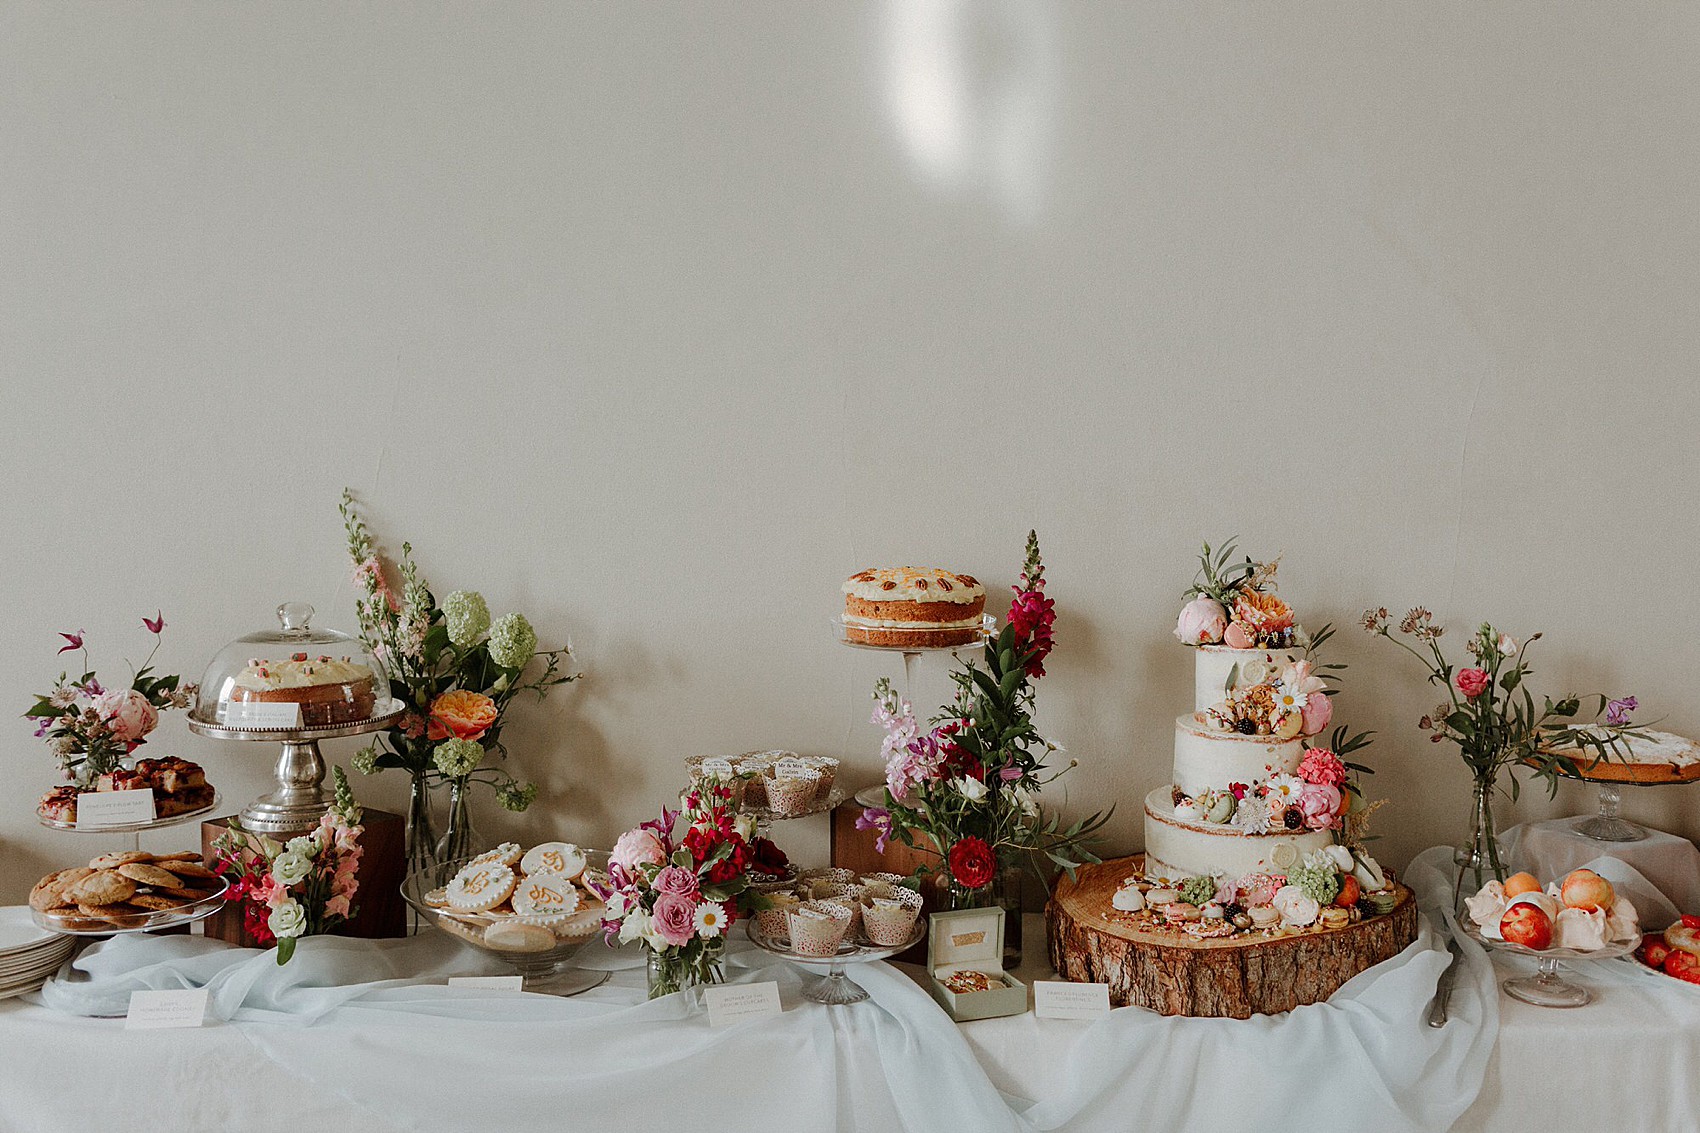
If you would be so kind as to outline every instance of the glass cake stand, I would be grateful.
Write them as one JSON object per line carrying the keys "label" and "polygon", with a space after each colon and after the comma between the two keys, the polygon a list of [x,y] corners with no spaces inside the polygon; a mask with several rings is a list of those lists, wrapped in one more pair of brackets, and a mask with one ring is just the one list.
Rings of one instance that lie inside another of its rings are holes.
{"label": "glass cake stand", "polygon": [[1599,809],[1597,815],[1577,819],[1572,826],[1576,832],[1595,841],[1619,843],[1641,841],[1649,835],[1647,829],[1620,816],[1621,788],[1626,786],[1639,788],[1692,785],[1695,780],[1674,779],[1670,780],[1640,781],[1608,780],[1585,775],[1571,776],[1565,775],[1569,779],[1598,787]]}
{"label": "glass cake stand", "polygon": [[197,819],[215,811],[222,800],[216,788],[209,803],[193,810],[145,822],[101,824],[80,823],[74,820],[69,821],[50,818],[37,812],[38,823],[47,828],[90,834],[133,834],[171,827]]}
{"label": "glass cake stand", "polygon": [[57,915],[31,909],[32,920],[41,928],[74,936],[108,936],[159,931],[195,923],[212,915],[223,906],[229,886],[227,881],[217,890],[204,897],[170,909],[124,914],[120,920],[108,920],[83,914]]}
{"label": "glass cake stand", "polygon": [[896,946],[884,946],[846,937],[835,955],[828,957],[803,955],[793,951],[788,938],[762,933],[755,919],[746,920],[746,932],[750,940],[764,950],[803,967],[826,973],[804,985],[802,993],[807,999],[830,1005],[854,1004],[870,998],[866,990],[845,975],[844,967],[888,959],[916,945],[926,935],[927,923],[919,919],[906,940]]}
{"label": "glass cake stand", "polygon": [[1489,949],[1535,958],[1540,965],[1534,975],[1505,980],[1501,985],[1508,995],[1520,1001],[1543,1007],[1567,1008],[1584,1006],[1592,1000],[1592,992],[1563,980],[1558,973],[1559,962],[1615,959],[1631,953],[1640,945],[1642,938],[1638,933],[1630,942],[1608,944],[1600,949],[1588,951],[1565,948],[1532,949],[1516,943],[1485,937],[1473,923],[1464,922],[1463,929],[1471,939]]}

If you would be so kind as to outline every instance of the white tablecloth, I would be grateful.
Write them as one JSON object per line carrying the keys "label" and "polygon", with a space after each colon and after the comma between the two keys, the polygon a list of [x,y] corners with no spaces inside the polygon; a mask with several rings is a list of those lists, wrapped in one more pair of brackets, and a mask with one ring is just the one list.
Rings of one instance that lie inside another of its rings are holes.
{"label": "white tablecloth", "polygon": [[[372,1130],[676,1129],[682,1122],[728,1121],[754,1104],[786,1130],[1112,1130],[1231,1126],[1256,1115],[1289,1114],[1307,1130],[1466,1129],[1684,1129],[1700,1127],[1700,989],[1616,961],[1577,965],[1572,977],[1594,989],[1598,1001],[1578,1011],[1541,1010],[1507,999],[1492,985],[1488,958],[1469,944],[1448,1027],[1431,1031],[1422,1021],[1439,970],[1437,918],[1408,953],[1356,979],[1329,1003],[1252,1021],[1166,1019],[1135,1009],[1090,1022],[1040,1020],[1031,1015],[953,1025],[902,970],[876,964],[855,973],[873,1001],[830,1009],[802,999],[795,969],[749,949],[730,957],[733,978],[779,980],[784,1016],[712,1030],[703,1016],[684,1017],[676,999],[644,1003],[635,955],[589,951],[594,962],[619,969],[611,983],[570,1000],[409,981],[497,971],[494,961],[436,934],[401,942],[308,941],[292,966],[192,938],[121,939],[85,960],[107,1004],[68,988],[84,1010],[123,1000],[131,987],[210,986],[219,1023],[192,1030],[126,1032],[119,1021],[62,1014],[29,997],[0,1004],[0,1130],[241,1129],[246,1133],[319,1127]],[[1407,875],[1423,891],[1442,889],[1448,850],[1425,853]],[[1041,976],[1042,929],[1030,919],[1028,973]],[[1500,977],[1523,969],[1520,961],[1494,958]]]}
{"label": "white tablecloth", "polygon": [[1600,842],[1577,833],[1574,826],[1583,819],[1567,817],[1514,826],[1502,837],[1502,848],[1513,869],[1527,869],[1543,879],[1558,878],[1600,856],[1616,858],[1633,867],[1683,911],[1700,912],[1700,851],[1691,840],[1649,828],[1647,838],[1633,842]]}

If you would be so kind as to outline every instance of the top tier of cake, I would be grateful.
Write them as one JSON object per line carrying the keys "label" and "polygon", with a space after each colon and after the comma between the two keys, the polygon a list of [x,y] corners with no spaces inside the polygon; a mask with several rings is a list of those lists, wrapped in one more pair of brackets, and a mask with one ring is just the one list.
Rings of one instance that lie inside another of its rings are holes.
{"label": "top tier of cake", "polygon": [[1195,646],[1195,690],[1194,711],[1200,712],[1217,704],[1224,699],[1230,678],[1235,678],[1234,683],[1240,685],[1256,683],[1287,664],[1302,660],[1304,653],[1296,649],[1236,649],[1221,645]]}

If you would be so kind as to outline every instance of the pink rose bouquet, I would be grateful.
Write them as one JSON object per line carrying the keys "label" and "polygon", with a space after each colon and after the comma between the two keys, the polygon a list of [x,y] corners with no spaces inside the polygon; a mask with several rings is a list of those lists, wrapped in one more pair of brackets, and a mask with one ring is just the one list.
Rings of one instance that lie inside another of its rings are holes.
{"label": "pink rose bouquet", "polygon": [[215,842],[221,873],[231,881],[226,898],[242,907],[246,933],[262,946],[277,945],[277,964],[285,964],[292,958],[298,938],[327,933],[357,913],[352,901],[358,891],[357,873],[363,850],[360,843],[362,810],[354,800],[341,767],[333,768],[336,800],[312,831],[283,843],[242,828],[237,819],[229,820],[229,830]]}
{"label": "pink rose bouquet", "polygon": [[195,693],[195,685],[182,683],[178,675],[155,675],[151,667],[165,623],[162,616],[141,619],[154,640],[152,649],[127,688],[106,689],[88,666],[84,631],[59,634],[66,642],[58,652],[80,651],[86,671],[76,678],[62,672],[50,693],[38,695],[25,716],[35,722],[35,735],[47,742],[65,776],[80,789],[91,789],[100,776],[122,768],[125,759],[158,727],[160,710],[186,708]]}
{"label": "pink rose bouquet", "polygon": [[[664,810],[659,818],[620,835],[611,854],[607,882],[591,882],[591,889],[605,902],[604,933],[608,945],[639,941],[649,955],[651,998],[703,984],[720,982],[726,933],[741,912],[747,912],[760,899],[748,892],[749,868],[755,859],[748,821],[734,818],[730,788],[707,782],[687,795],[683,812]],[[683,818],[684,829],[675,841],[674,833]]]}

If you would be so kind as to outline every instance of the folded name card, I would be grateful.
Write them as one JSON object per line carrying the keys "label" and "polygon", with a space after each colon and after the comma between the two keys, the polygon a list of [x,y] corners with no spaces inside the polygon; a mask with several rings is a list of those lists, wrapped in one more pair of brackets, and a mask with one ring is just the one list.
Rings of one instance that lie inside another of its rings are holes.
{"label": "folded name card", "polygon": [[223,717],[220,723],[234,727],[273,728],[297,728],[301,726],[301,704],[288,702],[231,702],[222,707]]}
{"label": "folded name card", "polygon": [[78,793],[77,814],[76,825],[81,828],[154,822],[156,816],[155,803],[152,789]]}
{"label": "folded name card", "polygon": [[523,976],[516,975],[455,977],[448,978],[447,984],[451,987],[475,987],[512,990],[518,991],[523,990]]}
{"label": "folded name card", "polygon": [[208,996],[207,989],[134,991],[131,995],[124,1029],[152,1029],[198,1027],[204,1025]]}
{"label": "folded name card", "polygon": [[782,1009],[776,982],[728,985],[708,985],[704,992],[711,1027],[723,1026],[748,1019],[781,1015]]}
{"label": "folded name card", "polygon": [[1104,983],[1078,983],[1062,981],[1035,981],[1033,985],[1036,1018],[1085,1019],[1108,1014],[1111,1009],[1108,985]]}

